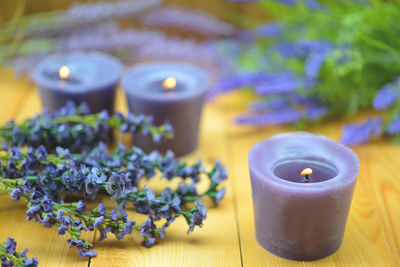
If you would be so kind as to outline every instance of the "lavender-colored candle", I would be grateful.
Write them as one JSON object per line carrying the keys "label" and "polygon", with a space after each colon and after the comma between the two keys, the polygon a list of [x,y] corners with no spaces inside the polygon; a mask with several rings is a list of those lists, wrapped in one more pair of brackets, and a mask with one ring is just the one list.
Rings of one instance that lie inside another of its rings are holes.
{"label": "lavender-colored candle", "polygon": [[147,152],[154,150],[164,152],[168,150],[172,150],[176,156],[181,156],[189,153],[196,149],[198,142],[199,125],[204,102],[209,83],[209,79],[205,72],[195,67],[183,64],[164,62],[166,63],[150,63],[137,66],[132,69],[125,74],[122,80],[122,84],[126,94],[130,111],[136,114],[144,114],[153,116],[155,125],[159,125],[168,120],[172,125],[174,129],[174,139],[157,144],[153,142],[152,138],[148,136],[136,135],[134,137],[135,145]]}
{"label": "lavender-colored candle", "polygon": [[301,132],[276,135],[253,146],[249,154],[249,165],[251,180],[255,220],[256,238],[260,245],[270,252],[278,256],[295,260],[315,260],[329,256],[339,248],[342,242],[347,219],[359,168],[359,160],[355,153],[348,148],[324,136]]}
{"label": "lavender-colored candle", "polygon": [[54,111],[64,106],[67,101],[71,100],[78,104],[85,102],[89,105],[91,112],[96,113],[104,109],[108,110],[111,114],[114,111],[116,87],[122,68],[122,66],[118,60],[108,55],[97,52],[77,52],[68,54],[53,55],[46,58],[37,66],[33,72],[33,78],[38,87],[43,107],[50,111]]}

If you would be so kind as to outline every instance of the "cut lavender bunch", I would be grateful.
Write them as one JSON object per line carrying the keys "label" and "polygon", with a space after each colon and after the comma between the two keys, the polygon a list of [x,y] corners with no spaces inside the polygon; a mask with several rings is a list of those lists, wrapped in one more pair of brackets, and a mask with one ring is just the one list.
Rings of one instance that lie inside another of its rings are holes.
{"label": "cut lavender bunch", "polygon": [[87,106],[83,104],[78,107],[70,101],[66,106],[62,108],[56,113],[50,114],[45,111],[41,114],[17,124],[12,120],[6,124],[0,127],[0,138],[7,141],[9,144],[21,146],[23,145],[38,146],[43,145],[49,150],[53,150],[58,146],[63,147],[67,147],[72,151],[82,151],[92,147],[101,142],[110,142],[110,129],[118,130],[124,133],[140,133],[144,135],[151,134],[156,142],[164,138],[172,138],[173,134],[172,126],[167,121],[164,125],[158,126],[152,125],[152,120],[151,116],[137,115],[130,113],[126,116],[118,112],[111,116],[105,111],[95,114],[90,114]]}
{"label": "cut lavender bunch", "polygon": [[34,267],[38,266],[39,261],[35,258],[28,258],[27,255],[28,249],[25,249],[22,253],[16,252],[16,248],[17,244],[16,241],[12,238],[8,238],[6,242],[4,242],[0,243],[0,256],[1,266],[4,267],[13,267],[11,266],[20,267]]}
{"label": "cut lavender bunch", "polygon": [[[178,177],[184,180],[191,180],[192,184],[183,183],[175,192],[179,195],[182,206],[188,202],[198,201],[204,196],[211,198],[217,205],[224,195],[224,188],[219,189],[220,185],[227,177],[227,170],[218,160],[210,171],[206,170],[199,160],[191,165],[174,158],[174,154],[170,151],[163,155],[155,151],[148,155],[138,148],[127,149],[121,144],[110,154],[104,144],[100,144],[89,152],[82,154],[71,154],[68,150],[57,148],[57,154],[48,154],[44,146],[38,148],[30,147],[25,151],[17,147],[10,147],[4,142],[3,147],[4,152],[0,154],[1,173],[3,177],[21,181],[22,176],[40,191],[54,199],[61,200],[61,193],[81,193],[87,198],[93,199],[99,192],[107,192],[112,199],[116,199],[119,203],[128,201],[133,203],[138,212],[143,210],[140,203],[144,201],[150,205],[153,199],[148,198],[149,189],[138,191],[138,183],[143,178],[151,179],[159,172],[161,177],[171,180]],[[204,193],[197,193],[195,184],[199,182],[202,176],[206,176],[209,181],[209,186]],[[174,198],[173,192],[166,196],[168,189],[154,198],[154,203],[158,205],[165,204],[161,199],[168,198]]]}
{"label": "cut lavender bunch", "polygon": [[[106,238],[108,232],[112,232],[119,240],[136,229],[144,238],[142,245],[150,247],[160,238],[164,238],[166,229],[171,224],[180,216],[184,217],[188,225],[188,234],[197,226],[201,227],[206,216],[206,208],[201,202],[203,197],[209,197],[217,206],[224,195],[225,189],[220,187],[221,183],[227,178],[227,170],[218,160],[211,170],[207,171],[199,161],[191,165],[175,159],[173,153],[169,152],[164,155],[154,152],[147,154],[137,148],[128,149],[121,144],[110,154],[104,144],[100,144],[91,151],[80,154],[71,154],[67,149],[57,148],[57,154],[49,154],[44,146],[23,149],[3,143],[0,155],[0,163],[1,169],[0,188],[9,192],[12,199],[17,202],[22,198],[27,204],[27,220],[34,219],[48,227],[57,226],[59,235],[70,234],[69,246],[78,248],[81,256],[93,256],[97,255],[92,250],[92,244],[81,237],[81,232],[97,229],[100,233],[100,241]],[[84,202],[64,203],[65,195],[80,196],[93,199],[100,196],[104,196],[103,192],[117,201],[118,209],[114,209],[107,213],[101,203],[98,208],[87,211]],[[139,189],[139,179],[155,177],[158,173],[163,177],[169,180],[180,177],[182,180],[177,189],[166,188],[158,194],[146,185],[143,189]],[[148,215],[147,220],[141,225],[137,225],[132,221],[128,221],[125,209],[128,203],[139,213]],[[195,186],[205,175],[209,181],[209,187],[200,194]]]}

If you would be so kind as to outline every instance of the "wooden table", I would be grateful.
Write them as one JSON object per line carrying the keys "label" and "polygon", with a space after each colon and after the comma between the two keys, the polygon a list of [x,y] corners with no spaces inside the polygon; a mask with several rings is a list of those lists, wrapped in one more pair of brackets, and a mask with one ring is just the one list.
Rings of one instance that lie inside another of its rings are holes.
{"label": "wooden table", "polygon": [[[181,218],[168,232],[166,239],[149,250],[140,246],[140,237],[134,234],[121,241],[111,238],[101,243],[94,241],[95,249],[99,256],[90,260],[79,258],[76,250],[67,248],[66,237],[56,237],[56,229],[44,229],[38,223],[25,221],[24,203],[13,203],[7,195],[0,195],[0,240],[5,241],[8,236],[15,238],[18,243],[17,250],[21,251],[25,248],[29,248],[29,256],[38,258],[41,266],[174,266],[202,266],[206,267],[221,266],[312,266],[316,265],[331,266],[400,266],[400,147],[392,144],[388,141],[377,141],[354,149],[361,160],[361,169],[351,209],[343,244],[337,253],[327,258],[312,262],[298,262],[282,259],[272,255],[261,248],[255,241],[251,191],[247,159],[249,149],[253,144],[279,132],[290,131],[287,127],[258,128],[238,126],[232,123],[233,118],[245,109],[246,102],[251,96],[244,92],[228,94],[207,105],[203,116],[200,148],[192,155],[188,156],[186,160],[193,161],[199,157],[210,164],[219,157],[229,169],[229,179],[227,183],[227,194],[220,207],[210,209],[204,227],[186,236],[187,227]],[[0,70],[0,122],[3,123],[12,118],[19,120],[33,115],[41,109],[39,98],[35,86],[24,79],[16,79],[10,70]],[[340,126],[345,120],[314,127],[310,131],[326,135],[337,140],[340,136]],[[118,97],[118,110],[126,111],[123,94],[119,90]],[[86,235],[90,240],[95,240],[96,232]]]}

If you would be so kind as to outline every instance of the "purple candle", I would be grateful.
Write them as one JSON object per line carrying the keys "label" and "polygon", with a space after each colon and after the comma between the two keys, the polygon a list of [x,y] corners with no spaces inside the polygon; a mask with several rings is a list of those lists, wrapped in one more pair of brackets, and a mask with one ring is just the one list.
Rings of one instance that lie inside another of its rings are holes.
{"label": "purple candle", "polygon": [[263,248],[278,256],[295,260],[315,260],[329,256],[339,248],[342,242],[347,219],[359,168],[359,160],[355,153],[348,148],[324,136],[301,132],[276,135],[254,145],[249,153],[249,163],[255,219],[256,239]]}
{"label": "purple candle", "polygon": [[96,52],[84,53],[76,53],[53,55],[46,58],[36,67],[33,73],[33,78],[38,87],[43,107],[50,111],[54,111],[64,106],[67,101],[71,100],[78,104],[82,102],[86,102],[94,114],[104,109],[108,110],[111,114],[114,111],[116,86],[121,72],[122,66],[118,60],[105,54]]}
{"label": "purple candle", "polygon": [[155,125],[159,125],[168,120],[174,128],[174,139],[157,144],[154,143],[151,137],[139,135],[134,136],[135,145],[147,152],[154,150],[164,152],[169,149],[173,151],[178,157],[189,153],[196,149],[198,142],[199,125],[203,106],[208,86],[209,80],[205,72],[192,66],[175,63],[150,63],[137,66],[126,73],[123,78],[122,82],[127,98],[130,111],[136,114],[144,114],[153,116]]}

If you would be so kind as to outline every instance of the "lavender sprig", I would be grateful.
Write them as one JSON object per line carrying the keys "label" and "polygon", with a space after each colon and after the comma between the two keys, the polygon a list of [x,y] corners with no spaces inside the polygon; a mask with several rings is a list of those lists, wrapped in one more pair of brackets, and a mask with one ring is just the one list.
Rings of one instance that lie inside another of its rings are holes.
{"label": "lavender sprig", "polygon": [[25,120],[17,125],[13,120],[0,127],[0,139],[6,140],[9,144],[21,146],[25,145],[36,146],[44,145],[47,149],[52,150],[58,146],[67,147],[72,151],[81,151],[92,147],[96,145],[100,142],[110,142],[110,129],[119,130],[124,133],[140,133],[144,135],[152,134],[153,138],[157,142],[164,138],[172,138],[173,134],[172,126],[167,121],[164,125],[158,126],[152,125],[152,118],[149,116],[139,115],[137,116],[131,113],[126,116],[118,112],[111,116],[105,111],[95,114],[90,114],[88,109],[85,104],[77,107],[70,101],[66,106],[59,111],[53,114],[45,112],[30,119]]}
{"label": "lavender sprig", "polygon": [[[160,176],[169,180],[179,177],[183,180],[190,179],[193,184],[182,183],[178,189],[183,203],[197,201],[204,196],[210,197],[217,205],[224,195],[224,189],[219,189],[220,185],[227,177],[227,170],[218,160],[210,171],[206,170],[199,160],[191,165],[183,161],[176,160],[172,152],[168,152],[164,155],[157,152],[146,154],[138,148],[127,149],[122,144],[109,155],[106,146],[102,144],[85,154],[70,154],[68,150],[57,148],[57,154],[48,154],[43,145],[38,148],[30,147],[25,151],[17,147],[12,147],[8,150],[8,145],[4,143],[3,148],[6,153],[0,154],[0,162],[3,167],[1,171],[3,177],[12,178],[24,177],[44,192],[56,199],[61,199],[60,192],[75,193],[83,193],[86,197],[94,199],[97,193],[106,192],[114,199],[134,202],[135,208],[143,197],[137,187],[139,182],[143,178],[149,179],[161,172]],[[194,185],[200,181],[201,176],[208,176],[209,186],[204,193],[197,193]],[[189,189],[191,185],[195,189]]]}
{"label": "lavender sprig", "polygon": [[27,255],[28,249],[25,249],[22,253],[16,252],[16,248],[17,244],[16,241],[12,238],[8,238],[6,242],[4,242],[0,243],[0,256],[1,266],[4,267],[13,267],[11,266],[20,267],[34,267],[38,266],[39,261],[35,258],[28,258]]}
{"label": "lavender sprig", "polygon": [[[1,171],[4,178],[0,178],[0,185],[8,192],[14,201],[18,201],[22,198],[27,202],[27,220],[34,219],[48,227],[57,226],[59,235],[70,234],[69,245],[77,247],[80,251],[80,256],[95,256],[91,243],[81,238],[82,231],[90,231],[96,228],[100,231],[100,240],[106,238],[108,232],[112,232],[119,240],[134,230],[140,231],[144,239],[142,245],[149,247],[153,245],[158,238],[163,238],[167,227],[180,216],[184,216],[189,228],[188,233],[192,232],[195,226],[201,226],[206,216],[206,210],[201,201],[203,197],[210,197],[217,206],[224,195],[225,189],[219,189],[220,185],[228,176],[225,168],[218,160],[210,171],[206,171],[200,161],[190,165],[182,161],[176,160],[171,152],[164,155],[154,152],[145,155],[139,148],[127,149],[121,144],[110,155],[103,144],[84,154],[71,154],[67,149],[57,148],[57,154],[49,154],[43,145],[38,148],[30,147],[26,150],[16,147],[10,147],[3,142],[3,151],[0,155]],[[112,199],[116,199],[119,208],[107,213],[101,203],[98,208],[87,211],[83,202],[65,203],[63,196],[67,193],[94,199],[103,192],[107,192]],[[149,179],[155,176],[160,171],[161,176],[169,180],[179,177],[183,180],[176,189],[167,188],[158,194],[146,185],[141,191],[138,185],[139,180],[145,177]],[[148,219],[141,225],[128,221],[124,210],[127,203],[131,203],[136,212],[148,215]],[[204,175],[208,177],[209,186],[202,194],[197,191],[196,185]],[[159,221],[164,221],[161,227],[157,225]],[[187,177],[193,182],[187,184]]]}

